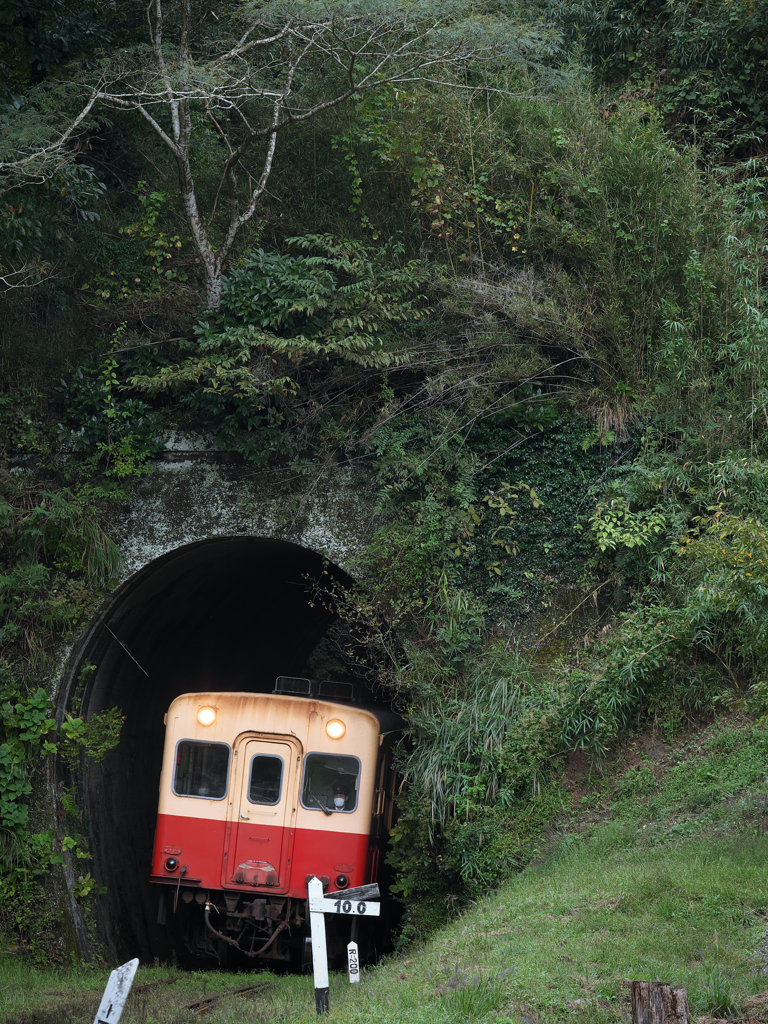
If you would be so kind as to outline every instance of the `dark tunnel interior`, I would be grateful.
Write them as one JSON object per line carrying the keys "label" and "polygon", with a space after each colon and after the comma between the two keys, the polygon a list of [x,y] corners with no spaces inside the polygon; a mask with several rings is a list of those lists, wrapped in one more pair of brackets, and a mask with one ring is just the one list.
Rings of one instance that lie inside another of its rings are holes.
{"label": "dark tunnel interior", "polygon": [[122,956],[167,960],[173,955],[164,930],[157,925],[159,894],[148,882],[164,735],[164,714],[176,695],[197,690],[271,692],[277,675],[311,675],[307,662],[334,618],[321,602],[310,600],[310,580],[321,579],[324,568],[341,583],[349,578],[313,551],[285,542],[261,538],[217,538],[179,548],[148,565],[116,592],[108,609],[96,616],[73,659],[60,691],[59,711],[90,715],[117,706],[125,716],[119,745],[99,764],[85,764],[77,783],[77,796],[93,859],[93,875],[107,891],[98,901],[97,926],[100,939]]}

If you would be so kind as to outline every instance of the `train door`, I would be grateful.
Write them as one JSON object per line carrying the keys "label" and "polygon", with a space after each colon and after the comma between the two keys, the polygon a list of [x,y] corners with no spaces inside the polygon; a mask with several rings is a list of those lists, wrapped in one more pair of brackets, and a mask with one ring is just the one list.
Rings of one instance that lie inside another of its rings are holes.
{"label": "train door", "polygon": [[279,892],[288,888],[290,872],[290,851],[297,785],[297,772],[301,757],[301,745],[292,737],[275,736],[268,738],[251,734],[242,737],[235,743],[236,773],[228,847],[224,862],[222,884],[226,886],[267,887]]}

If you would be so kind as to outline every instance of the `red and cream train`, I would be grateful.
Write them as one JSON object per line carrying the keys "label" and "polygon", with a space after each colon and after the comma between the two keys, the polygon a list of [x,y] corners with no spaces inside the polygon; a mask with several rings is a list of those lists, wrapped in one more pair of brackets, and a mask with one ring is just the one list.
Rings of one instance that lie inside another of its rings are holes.
{"label": "red and cream train", "polygon": [[[160,920],[173,913],[188,949],[222,959],[231,947],[250,957],[288,960],[301,956],[308,933],[307,880],[316,875],[330,894],[376,881],[381,851],[392,823],[394,788],[391,751],[403,722],[387,709],[323,698],[351,686],[280,677],[272,694],[215,692],[185,694],[175,699],[166,714],[166,735],[150,881],[164,886]],[[338,934],[335,945],[341,950],[350,936]],[[328,935],[333,954],[334,935]]]}

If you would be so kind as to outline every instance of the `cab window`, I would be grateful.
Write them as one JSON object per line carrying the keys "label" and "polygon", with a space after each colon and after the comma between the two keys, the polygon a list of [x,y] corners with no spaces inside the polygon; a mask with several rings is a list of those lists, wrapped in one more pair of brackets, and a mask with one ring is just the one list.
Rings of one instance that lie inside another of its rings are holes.
{"label": "cab window", "polygon": [[257,754],[252,758],[249,783],[248,798],[251,803],[273,805],[278,803],[280,799],[284,764],[281,757],[270,755]]}
{"label": "cab window", "polygon": [[230,755],[230,749],[227,744],[221,743],[182,740],[177,744],[175,769],[173,781],[173,791],[176,795],[198,797],[210,799],[222,799],[226,796]]}
{"label": "cab window", "polygon": [[360,763],[357,757],[322,753],[310,753],[305,757],[301,799],[302,805],[307,809],[337,813],[354,811],[357,805],[360,768]]}

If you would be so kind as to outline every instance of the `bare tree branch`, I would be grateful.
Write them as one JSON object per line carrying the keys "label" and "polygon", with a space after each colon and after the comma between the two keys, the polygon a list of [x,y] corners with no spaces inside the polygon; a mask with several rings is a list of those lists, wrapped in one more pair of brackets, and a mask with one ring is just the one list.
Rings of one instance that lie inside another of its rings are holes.
{"label": "bare tree branch", "polygon": [[[164,81],[166,95],[173,125],[174,139],[178,143],[180,131],[179,123],[178,100],[173,91],[170,81],[166,73],[162,42],[163,23],[162,0],[155,0],[155,21],[154,32],[150,24],[150,29],[157,68]],[[189,4],[183,6],[189,15]]]}
{"label": "bare tree branch", "polygon": [[32,153],[13,161],[0,162],[0,170],[10,170],[23,167],[34,161],[39,161],[51,153],[62,151],[65,145],[88,115],[96,102],[97,96],[92,93],[86,105],[80,113],[63,133],[48,145],[36,150]]}
{"label": "bare tree branch", "polygon": [[45,269],[41,275],[42,267],[28,262],[16,270],[0,270],[0,284],[5,291],[20,288],[27,288],[34,287],[53,278],[54,274]]}
{"label": "bare tree branch", "polygon": [[[103,100],[107,106],[113,106],[137,111],[146,119],[154,131],[169,147],[175,154],[177,150],[177,145],[167,134],[147,109],[145,105],[137,100],[131,100],[103,92],[99,92],[94,95],[93,100]],[[176,124],[173,129],[176,131]]]}
{"label": "bare tree branch", "polygon": [[[214,310],[219,307],[225,264],[240,231],[255,216],[273,169],[280,132],[342,104],[354,96],[393,83],[425,80],[438,69],[463,69],[468,59],[486,59],[497,52],[496,45],[485,41],[476,44],[441,36],[458,8],[447,6],[443,15],[428,11],[421,21],[415,20],[411,5],[398,9],[395,0],[365,10],[339,10],[333,5],[313,17],[314,4],[271,16],[262,4],[252,16],[239,4],[227,24],[217,20],[216,32],[205,32],[207,13],[194,22],[191,0],[183,0],[166,10],[162,0],[148,0],[147,15],[149,47],[117,51],[99,68],[99,82],[88,82],[89,102],[58,137],[47,145],[16,160],[0,164],[0,170],[13,170],[55,154],[66,154],[66,146],[95,106],[132,111],[140,115],[175,156],[184,212],[205,279],[207,305]],[[194,117],[197,110],[213,124],[223,145],[220,183],[209,219],[202,216],[192,170],[194,153]],[[223,184],[228,195],[228,215],[216,246],[209,232],[214,229],[217,199]],[[259,158],[259,168],[245,168],[246,188],[238,183],[237,171],[257,143],[267,143]]]}

